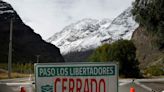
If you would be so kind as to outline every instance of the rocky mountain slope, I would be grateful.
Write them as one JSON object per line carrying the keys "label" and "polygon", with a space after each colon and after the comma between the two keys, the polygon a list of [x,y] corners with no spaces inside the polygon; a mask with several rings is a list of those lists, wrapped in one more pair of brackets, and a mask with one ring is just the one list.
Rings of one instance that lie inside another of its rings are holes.
{"label": "rocky mountain slope", "polygon": [[140,63],[140,67],[143,69],[150,66],[154,65],[158,65],[159,64],[164,66],[164,49],[159,49],[159,47],[155,44],[158,38],[156,35],[153,35],[147,31],[146,30],[146,29],[140,26],[141,27],[137,28],[133,34],[132,39],[137,49],[136,56],[137,54],[137,59],[138,59]]}
{"label": "rocky mountain slope", "polygon": [[75,52],[86,51],[92,49],[94,49],[101,45],[105,43],[110,43],[119,39],[131,39],[132,34],[134,31],[138,26],[138,25],[133,19],[133,17],[131,13],[131,8],[126,9],[126,10],[113,20],[107,19],[100,20],[92,19],[84,19],[70,25],[69,25],[59,32],[55,34],[46,41],[50,42],[60,48],[60,50],[62,54],[66,54],[71,52]]}
{"label": "rocky mountain slope", "polygon": [[3,62],[7,62],[8,54],[9,35],[10,25],[10,21],[12,17],[13,23],[13,58],[13,62],[18,62],[16,63],[23,62],[25,63],[30,62],[36,62],[36,55],[40,55],[39,62],[63,62],[64,60],[60,53],[59,49],[53,45],[42,40],[41,36],[35,33],[34,32],[31,28],[24,24],[18,15],[13,9],[11,5],[7,4],[7,3],[0,0],[0,63]]}

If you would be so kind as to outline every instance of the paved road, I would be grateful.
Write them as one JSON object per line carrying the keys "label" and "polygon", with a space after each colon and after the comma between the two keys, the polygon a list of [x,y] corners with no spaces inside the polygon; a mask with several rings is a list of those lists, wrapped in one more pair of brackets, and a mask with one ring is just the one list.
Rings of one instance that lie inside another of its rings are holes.
{"label": "paved road", "polygon": [[150,91],[149,91],[146,89],[134,83],[130,83],[128,84],[124,84],[126,85],[119,86],[119,92],[130,92],[130,88],[133,87],[135,88],[135,92],[152,92]]}
{"label": "paved road", "polygon": [[[152,92],[150,91],[149,91],[141,87],[136,84],[132,83],[130,83],[123,85],[119,86],[119,92],[129,92],[130,88],[130,87],[134,87],[136,91],[134,92]],[[22,87],[17,85],[17,86],[12,85],[0,84],[0,85],[0,92],[19,92],[20,91],[20,87]],[[34,87],[32,86],[23,86],[26,87],[26,92],[34,92]]]}
{"label": "paved road", "polygon": [[34,82],[28,79],[30,78],[18,78],[16,79],[10,79],[0,80],[0,92],[20,92],[21,87],[25,87],[27,91],[25,92],[35,92],[34,89],[34,85],[32,85],[32,82]]}
{"label": "paved road", "polygon": [[[128,83],[130,84],[126,84],[119,87],[119,92],[129,92],[130,88],[130,87],[134,87],[135,88],[135,92],[152,92],[150,91],[149,91],[133,83]],[[20,86],[11,86],[9,87],[8,85],[0,84],[0,92],[19,92],[20,90]],[[26,92],[34,92],[34,89],[31,88],[33,87],[27,86],[26,87]]]}
{"label": "paved road", "polygon": [[143,85],[147,85],[146,86],[151,88],[158,92],[160,92],[164,91],[164,82],[142,82]]}
{"label": "paved road", "polygon": [[26,84],[22,83],[23,84],[19,83],[17,84],[13,83],[15,84],[0,84],[0,92],[20,92],[22,86],[23,87],[24,87],[26,91],[27,92],[35,92],[34,89],[35,91],[34,86],[35,85],[31,85],[30,83],[24,83]]}
{"label": "paved road", "polygon": [[[134,82],[133,83],[131,79],[129,80],[121,80],[119,83],[119,92],[129,92],[131,87],[134,87],[135,88],[135,92],[153,92],[153,91],[151,90],[153,89],[157,91],[154,91],[155,92],[161,92],[162,92],[162,91],[164,87],[164,82],[158,82],[160,81],[156,82],[155,81],[153,82],[151,81],[150,83],[149,80],[145,82],[146,81],[142,82],[140,80],[140,84],[137,80]],[[0,92],[20,92],[20,87],[23,86],[25,87],[27,91],[25,92],[34,92],[34,85],[31,85],[30,81],[24,81],[17,84],[18,83],[13,83],[16,82],[21,79],[17,79],[14,81],[15,80],[10,80],[0,81]],[[25,78],[21,80],[26,80]],[[12,81],[9,83],[7,82]],[[158,91],[157,90],[157,89],[160,90]]]}
{"label": "paved road", "polygon": [[4,84],[0,84],[0,92],[13,92],[13,89],[10,87]]}

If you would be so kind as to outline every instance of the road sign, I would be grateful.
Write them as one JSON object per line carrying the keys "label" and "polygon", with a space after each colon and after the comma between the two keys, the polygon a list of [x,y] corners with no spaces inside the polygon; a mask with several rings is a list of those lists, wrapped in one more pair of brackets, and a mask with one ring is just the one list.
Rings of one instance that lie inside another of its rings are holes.
{"label": "road sign", "polygon": [[118,69],[117,64],[111,63],[61,63],[45,64],[41,63],[43,64],[35,64],[35,72],[36,88],[36,92],[118,92]]}

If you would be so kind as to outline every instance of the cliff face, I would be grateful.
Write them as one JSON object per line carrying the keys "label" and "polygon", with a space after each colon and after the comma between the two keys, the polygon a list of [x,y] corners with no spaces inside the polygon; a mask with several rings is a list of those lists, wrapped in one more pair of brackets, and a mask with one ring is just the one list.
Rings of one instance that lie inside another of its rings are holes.
{"label": "cliff face", "polygon": [[8,52],[9,37],[10,23],[11,17],[13,21],[13,58],[13,62],[36,62],[36,55],[40,55],[39,62],[63,62],[64,60],[60,53],[59,49],[55,46],[42,40],[41,36],[35,33],[34,32],[31,28],[24,24],[20,18],[10,5],[2,1],[0,1],[0,62],[7,62]]}
{"label": "cliff face", "polygon": [[140,62],[140,66],[141,68],[145,68],[151,65],[159,64],[163,64],[164,66],[164,55],[163,50],[158,48],[155,43],[157,41],[158,37],[152,34],[147,32],[146,29],[142,28],[144,27],[140,27],[138,28],[137,28],[133,34],[132,39],[137,49],[137,57]]}

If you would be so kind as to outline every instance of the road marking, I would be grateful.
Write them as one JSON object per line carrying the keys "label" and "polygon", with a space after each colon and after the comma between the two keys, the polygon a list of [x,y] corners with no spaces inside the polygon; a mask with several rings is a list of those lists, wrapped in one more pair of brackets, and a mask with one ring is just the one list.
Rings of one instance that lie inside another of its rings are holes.
{"label": "road marking", "polygon": [[164,78],[160,78],[158,79],[136,79],[136,81],[141,82],[159,82],[164,81]]}
{"label": "road marking", "polygon": [[130,83],[132,82],[127,82],[123,83],[119,83],[119,86],[122,86]]}
{"label": "road marking", "polygon": [[31,83],[0,83],[0,84],[4,84],[8,86],[19,86],[24,85],[31,86],[33,84]]}
{"label": "road marking", "polygon": [[119,86],[122,86],[130,83],[133,82],[133,79],[120,79],[119,82]]}
{"label": "road marking", "polygon": [[[134,83],[142,87],[143,88],[148,90],[149,91],[153,91],[153,89],[151,89],[151,88],[140,83],[136,81]],[[155,89],[154,91],[156,92]]]}

